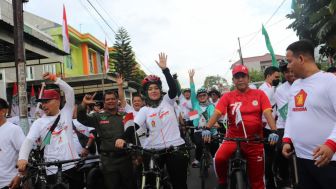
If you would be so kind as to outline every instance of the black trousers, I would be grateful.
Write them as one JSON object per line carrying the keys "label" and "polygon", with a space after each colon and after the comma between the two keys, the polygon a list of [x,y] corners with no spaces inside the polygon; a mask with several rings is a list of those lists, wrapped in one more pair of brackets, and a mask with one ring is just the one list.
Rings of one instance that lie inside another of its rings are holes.
{"label": "black trousers", "polygon": [[[188,162],[189,156],[186,150],[180,150],[177,152],[162,155],[159,157],[158,162],[160,168],[163,169],[165,165],[171,182],[173,186],[173,189],[188,189],[187,184],[187,172]],[[144,156],[144,162],[146,171],[148,168],[149,157],[148,156]],[[148,182],[152,182],[154,181],[151,177],[149,180],[151,180]]]}
{"label": "black trousers", "polygon": [[[81,189],[83,188],[82,177],[81,173],[77,171],[76,167],[72,168],[62,172],[62,179],[66,180],[69,184],[69,188],[74,189]],[[56,184],[57,179],[57,175],[55,174],[53,175],[48,175],[47,178],[47,183],[50,184]]]}
{"label": "black trousers", "polygon": [[133,169],[133,165],[131,161],[131,159],[124,161],[119,164],[111,171],[104,171],[104,167],[103,170],[104,181],[106,189],[135,189],[136,187]]}
{"label": "black trousers", "polygon": [[279,137],[278,143],[276,144],[275,151],[275,157],[274,161],[275,165],[274,164],[276,172],[277,170],[278,175],[275,176],[280,177],[281,181],[282,179],[281,186],[287,186],[289,183],[289,177],[290,173],[289,169],[290,165],[289,160],[282,155],[282,139],[284,135],[284,129],[278,129],[278,133]]}
{"label": "black trousers", "polygon": [[[203,145],[202,133],[200,132],[195,132],[194,135],[194,142],[196,146],[195,153],[195,159],[199,161],[200,161],[202,155],[203,149]],[[209,144],[205,144],[208,145],[210,152],[213,158],[215,154],[219,147],[219,143],[217,142],[212,142]]]}
{"label": "black trousers", "polygon": [[[276,156],[275,153],[275,146],[272,146],[268,144],[264,144],[265,162],[265,172],[266,188],[269,189],[274,189],[275,187],[275,183],[273,171],[273,164]],[[268,138],[271,133],[272,132],[268,129],[264,128],[263,131],[264,137],[267,138]]]}
{"label": "black trousers", "polygon": [[304,159],[300,158],[297,158],[298,173],[299,179],[299,189],[335,189],[336,187],[336,163],[335,161],[331,161],[327,166],[322,167],[318,167],[314,165],[315,161],[313,160]]}

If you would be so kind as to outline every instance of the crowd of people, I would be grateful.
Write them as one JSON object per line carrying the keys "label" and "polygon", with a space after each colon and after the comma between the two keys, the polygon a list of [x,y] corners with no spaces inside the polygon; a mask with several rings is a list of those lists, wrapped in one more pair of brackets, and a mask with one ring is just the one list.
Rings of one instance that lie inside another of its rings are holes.
{"label": "crowd of people", "polygon": [[[9,106],[5,100],[0,99],[0,189],[22,187],[22,179],[27,173],[32,151],[37,149],[42,153],[44,162],[68,160],[91,156],[99,154],[105,188],[112,189],[137,189],[136,168],[142,161],[124,149],[127,143],[141,146],[146,149],[166,150],[172,146],[179,150],[173,153],[167,153],[159,157],[160,166],[166,166],[170,181],[174,189],[187,189],[187,179],[190,154],[186,149],[185,135],[189,134],[196,148],[192,166],[197,168],[206,142],[214,159],[214,167],[218,181],[218,189],[227,188],[229,160],[237,148],[237,143],[230,141],[219,142],[211,140],[211,136],[222,134],[229,138],[266,138],[268,143],[241,142],[241,150],[247,161],[247,170],[248,182],[251,189],[272,189],[291,186],[291,180],[289,172],[290,163],[288,159],[292,156],[296,156],[299,181],[297,187],[301,189],[329,189],[336,188],[336,117],[336,88],[335,68],[331,67],[325,72],[319,69],[314,58],[314,47],[310,41],[300,40],[289,45],[286,51],[286,60],[279,61],[279,67],[271,66],[264,70],[265,82],[257,89],[250,88],[249,69],[243,65],[234,66],[232,71],[234,90],[223,94],[214,88],[208,89],[202,87],[197,90],[194,82],[195,70],[189,70],[190,87],[181,90],[177,77],[172,75],[167,65],[167,54],[160,53],[157,65],[161,69],[169,88],[166,94],[162,89],[162,79],[154,75],[146,76],[141,83],[143,95],[133,95],[131,105],[126,101],[123,88],[123,76],[117,76],[118,91],[106,91],[101,99],[96,99],[96,94],[86,94],[80,103],[75,103],[74,89],[58,77],[49,73],[43,74],[43,79],[54,83],[60,88],[44,90],[38,101],[41,105],[41,117],[35,120],[30,127],[29,132],[25,137],[21,128],[7,118]],[[83,175],[74,164],[63,164],[62,173],[65,175],[70,188],[84,188]],[[49,166],[46,172],[48,185],[57,182],[57,167]],[[64,92],[63,104],[60,91]],[[190,133],[184,130],[192,128]],[[147,162],[145,156],[142,162]]]}

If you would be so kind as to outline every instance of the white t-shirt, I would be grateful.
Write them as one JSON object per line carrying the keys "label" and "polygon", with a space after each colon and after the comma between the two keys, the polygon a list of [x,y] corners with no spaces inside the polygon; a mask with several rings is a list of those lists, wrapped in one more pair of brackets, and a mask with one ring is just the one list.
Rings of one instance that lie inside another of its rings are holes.
{"label": "white t-shirt", "polygon": [[[81,133],[88,137],[89,137],[90,133],[90,131],[94,130],[94,128],[85,126],[78,121],[77,119],[73,119],[73,123],[77,130]],[[73,131],[73,136],[74,144],[77,154],[80,154],[83,148],[80,143],[77,135],[75,131]]]}
{"label": "white t-shirt", "polygon": [[192,109],[191,99],[188,100],[182,95],[181,94],[179,98],[180,104],[179,103],[180,109],[183,119],[188,120],[189,120],[189,112],[193,110]]}
{"label": "white t-shirt", "polygon": [[[296,154],[298,157],[313,160],[313,150],[317,147],[325,143],[329,139],[336,143],[336,86],[336,77],[330,73],[318,72],[305,79],[298,79],[291,85],[287,119],[285,127],[285,134],[284,138],[290,138],[295,148]],[[331,160],[336,161],[336,155],[335,154]]]}
{"label": "white t-shirt", "polygon": [[[64,93],[65,98],[66,102],[64,106],[60,112],[60,119],[55,129],[52,134],[50,144],[46,145],[44,151],[44,158],[46,162],[54,161],[59,160],[66,160],[75,159],[79,157],[74,146],[73,134],[72,123],[72,118],[74,106],[74,92],[72,88],[65,82],[58,78],[55,84],[58,84],[60,88]],[[36,142],[39,139],[43,140],[47,134],[50,128],[55,121],[58,115],[52,116],[48,116],[44,115],[44,116],[36,120],[31,127],[26,138]],[[57,166],[52,166],[47,168],[47,175],[55,174],[57,171]],[[67,170],[74,167],[73,163],[63,164],[63,170]]]}
{"label": "white t-shirt", "polygon": [[[260,90],[264,91],[266,95],[270,101],[273,111],[272,113],[273,117],[274,118],[275,118],[277,110],[276,105],[275,107],[276,103],[274,96],[275,92],[275,87],[270,85],[269,83],[265,82],[259,87],[259,91]],[[266,127],[264,128],[269,129],[270,129],[270,127],[267,122],[266,118],[265,118],[263,114],[262,119],[262,120],[265,124],[266,122]]]}
{"label": "white t-shirt", "polygon": [[[13,117],[7,118],[7,121],[19,126],[20,124],[20,117],[19,116],[15,116]],[[30,127],[35,120],[34,118],[30,117],[28,117],[28,123]]]}
{"label": "white t-shirt", "polygon": [[7,122],[0,126],[0,188],[2,188],[9,185],[11,181],[18,173],[17,169],[15,167],[18,158],[18,154],[25,137],[22,130],[19,126],[13,124],[7,121]]}
{"label": "white t-shirt", "polygon": [[290,92],[290,88],[291,86],[289,82],[287,81],[279,86],[276,91],[274,97],[275,100],[278,108],[277,109],[277,120],[276,124],[278,129],[282,129],[286,126],[285,125],[286,120],[284,120],[280,113],[283,107],[284,109],[286,105],[288,105],[289,98]]}
{"label": "white t-shirt", "polygon": [[134,118],[136,116],[138,112],[137,111],[136,112],[134,108],[127,103],[126,104],[126,105],[124,109],[125,112],[128,113],[133,113]]}
{"label": "white t-shirt", "polygon": [[[149,137],[145,140],[145,144],[142,144],[144,148],[148,148],[161,149],[167,148],[171,146],[178,146],[184,144],[184,140],[181,138],[177,120],[174,110],[174,105],[175,99],[170,99],[167,93],[163,98],[160,104],[157,108],[147,107],[147,106],[140,109],[140,110],[135,118],[135,122],[143,129],[149,129]],[[148,128],[143,128],[146,126]]]}

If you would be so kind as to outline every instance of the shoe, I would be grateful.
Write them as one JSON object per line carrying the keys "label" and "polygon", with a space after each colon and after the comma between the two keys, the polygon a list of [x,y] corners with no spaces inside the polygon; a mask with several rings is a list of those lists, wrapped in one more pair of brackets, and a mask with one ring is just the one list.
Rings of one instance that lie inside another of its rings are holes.
{"label": "shoe", "polygon": [[194,168],[198,168],[199,166],[199,161],[195,159],[192,163],[192,167]]}

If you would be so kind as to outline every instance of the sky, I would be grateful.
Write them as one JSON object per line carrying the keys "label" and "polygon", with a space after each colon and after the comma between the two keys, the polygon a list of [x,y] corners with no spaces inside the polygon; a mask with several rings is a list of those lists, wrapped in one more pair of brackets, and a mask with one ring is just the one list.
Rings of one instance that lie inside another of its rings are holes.
{"label": "sky", "polygon": [[[206,76],[219,75],[225,78],[231,83],[232,77],[230,70],[230,65],[239,59],[238,50],[238,36],[241,43],[243,57],[259,56],[268,53],[263,35],[261,33],[261,26],[264,24],[270,38],[275,54],[284,55],[287,46],[298,39],[294,31],[286,27],[293,21],[284,17],[291,12],[291,0],[211,0],[207,1],[201,0],[73,0],[31,0],[24,5],[24,10],[61,24],[62,20],[62,6],[65,5],[67,13],[68,24],[84,33],[90,33],[102,41],[107,40],[109,46],[113,46],[115,39],[115,34],[112,30],[116,31],[123,26],[129,33],[133,49],[142,69],[148,74],[155,74],[164,77],[156,63],[159,52],[165,52],[168,56],[167,64],[172,74],[177,72],[182,87],[189,87],[188,69],[195,69],[195,83],[197,88],[202,86]],[[108,27],[89,4],[90,1],[110,25]]]}

